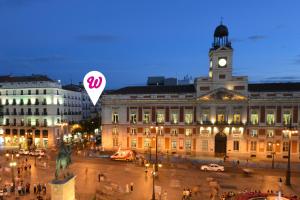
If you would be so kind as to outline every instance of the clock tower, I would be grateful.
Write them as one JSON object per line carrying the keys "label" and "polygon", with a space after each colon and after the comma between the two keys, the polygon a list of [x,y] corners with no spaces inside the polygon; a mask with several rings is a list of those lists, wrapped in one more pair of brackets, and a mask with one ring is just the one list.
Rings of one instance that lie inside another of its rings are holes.
{"label": "clock tower", "polygon": [[214,34],[214,40],[209,52],[209,57],[210,61],[209,66],[209,78],[214,82],[225,82],[232,79],[232,56],[233,50],[231,46],[231,44],[228,38],[229,32],[228,33],[228,29],[224,24],[223,26],[222,21],[220,25],[216,27]]}

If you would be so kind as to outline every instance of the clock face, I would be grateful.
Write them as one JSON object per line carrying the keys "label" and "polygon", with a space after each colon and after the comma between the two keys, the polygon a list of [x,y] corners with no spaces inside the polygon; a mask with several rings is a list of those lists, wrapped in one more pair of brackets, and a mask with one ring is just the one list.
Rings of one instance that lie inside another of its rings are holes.
{"label": "clock face", "polygon": [[220,58],[218,61],[219,66],[222,67],[226,66],[227,62],[225,58]]}

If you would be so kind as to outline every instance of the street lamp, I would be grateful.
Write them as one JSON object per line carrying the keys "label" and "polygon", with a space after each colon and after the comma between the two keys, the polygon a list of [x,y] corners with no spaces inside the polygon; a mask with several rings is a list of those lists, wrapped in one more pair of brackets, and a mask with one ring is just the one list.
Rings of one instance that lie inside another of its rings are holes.
{"label": "street lamp", "polygon": [[286,128],[286,129],[283,130],[283,133],[288,135],[289,142],[288,143],[288,159],[286,175],[286,179],[285,184],[288,186],[292,185],[291,184],[291,168],[290,164],[291,166],[290,160],[291,154],[290,156],[291,152],[291,138],[292,134],[294,134],[298,133],[298,129],[297,131],[296,127],[292,126],[292,124],[291,120],[288,121],[290,122],[289,124]]}
{"label": "street lamp", "polygon": [[[157,164],[159,165],[153,164],[152,178],[153,178],[152,192],[152,196],[151,200],[155,200],[155,178],[157,175],[157,171],[155,169],[156,166],[161,167],[162,167],[162,164]],[[148,167],[151,165],[148,163],[146,163],[145,166]]]}
{"label": "street lamp", "polygon": [[15,186],[14,172],[14,168],[16,167],[17,163],[15,161],[11,161],[9,164],[10,168],[11,166],[12,174],[12,178],[13,186]]}
{"label": "street lamp", "polygon": [[[156,128],[155,137],[155,170],[157,173],[158,169],[158,135],[159,131],[162,131],[163,130],[163,126],[158,126],[158,125],[157,121],[156,123],[155,130]],[[153,129],[154,127],[152,126],[149,128]]]}

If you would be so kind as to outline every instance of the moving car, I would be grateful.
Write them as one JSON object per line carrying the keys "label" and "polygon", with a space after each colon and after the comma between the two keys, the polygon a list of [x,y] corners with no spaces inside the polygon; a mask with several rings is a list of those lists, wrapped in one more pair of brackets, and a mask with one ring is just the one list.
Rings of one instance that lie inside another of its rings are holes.
{"label": "moving car", "polygon": [[130,161],[134,160],[134,152],[131,150],[121,150],[119,149],[115,154],[110,157],[113,160],[121,160]]}
{"label": "moving car", "polygon": [[216,164],[209,164],[207,165],[203,165],[201,166],[201,170],[206,171],[220,171],[218,172],[224,171],[224,166],[223,166]]}
{"label": "moving car", "polygon": [[29,151],[24,149],[20,149],[17,153],[21,155],[28,155],[29,153]]}

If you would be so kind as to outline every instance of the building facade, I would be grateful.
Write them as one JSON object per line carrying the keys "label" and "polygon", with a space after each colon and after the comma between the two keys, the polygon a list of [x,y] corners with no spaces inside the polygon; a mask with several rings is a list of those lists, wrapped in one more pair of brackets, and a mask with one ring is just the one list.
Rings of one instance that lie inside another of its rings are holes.
{"label": "building facade", "polygon": [[86,100],[85,91],[81,90],[75,90],[73,86],[62,86],[60,81],[55,81],[43,75],[34,75],[30,76],[0,76],[0,145],[11,146],[19,146],[22,148],[28,148],[33,146],[40,147],[51,147],[55,145],[61,134],[69,136],[71,125],[91,116],[87,114],[83,115],[83,110],[84,110],[93,104],[87,104]]}
{"label": "building facade", "polygon": [[213,44],[209,51],[209,72],[207,77],[199,77],[194,80],[194,84],[184,85],[152,85],[127,87],[108,92],[102,97],[102,139],[103,147],[107,149],[130,148],[142,152],[150,152],[155,146],[157,137],[158,150],[165,153],[169,153],[216,156],[222,156],[226,155],[246,158],[253,157],[268,159],[274,157],[278,159],[287,159],[289,141],[291,141],[291,160],[299,160],[300,142],[298,134],[289,135],[283,130],[288,126],[299,126],[300,83],[271,83],[249,84],[247,76],[232,76],[233,63],[232,59],[233,49],[229,40],[227,27],[221,24],[215,29]]}

